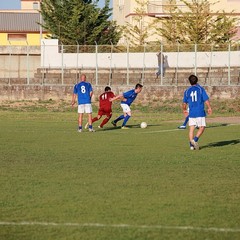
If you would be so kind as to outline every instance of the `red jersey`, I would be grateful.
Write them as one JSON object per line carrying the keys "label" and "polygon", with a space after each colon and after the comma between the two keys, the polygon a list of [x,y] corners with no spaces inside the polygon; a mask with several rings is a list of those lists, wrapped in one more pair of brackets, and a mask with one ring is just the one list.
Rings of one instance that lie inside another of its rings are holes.
{"label": "red jersey", "polygon": [[110,91],[102,93],[99,97],[99,105],[100,109],[104,109],[105,111],[107,110],[111,110],[112,104],[112,102],[110,102],[110,98],[113,98],[115,96],[113,92]]}

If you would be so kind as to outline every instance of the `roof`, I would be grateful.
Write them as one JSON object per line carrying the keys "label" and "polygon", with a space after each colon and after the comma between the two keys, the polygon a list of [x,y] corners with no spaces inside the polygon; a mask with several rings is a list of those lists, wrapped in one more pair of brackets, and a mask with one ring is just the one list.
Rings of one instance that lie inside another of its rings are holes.
{"label": "roof", "polygon": [[38,24],[40,21],[40,13],[29,13],[23,12],[25,13],[13,12],[0,12],[0,32],[39,32],[40,25]]}

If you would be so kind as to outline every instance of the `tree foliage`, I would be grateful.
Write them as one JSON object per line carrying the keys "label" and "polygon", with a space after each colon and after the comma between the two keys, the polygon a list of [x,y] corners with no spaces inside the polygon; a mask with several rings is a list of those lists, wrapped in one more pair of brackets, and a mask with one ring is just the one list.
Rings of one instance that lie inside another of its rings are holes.
{"label": "tree foliage", "polygon": [[138,4],[134,11],[132,18],[132,23],[126,22],[126,25],[122,27],[123,36],[127,41],[130,45],[135,46],[140,45],[144,45],[147,41],[150,35],[153,30],[154,23],[152,22],[146,22],[147,17],[146,16],[146,1],[144,0],[136,0],[134,1]]}
{"label": "tree foliage", "polygon": [[110,0],[106,0],[103,8],[99,8],[97,4],[99,0],[91,1],[93,0],[43,0],[41,3],[41,12],[44,22],[42,26],[49,32],[51,38],[58,38],[62,44],[69,45],[74,45],[78,44],[83,45],[92,45],[96,43],[101,45],[113,43],[113,44],[117,43],[120,37],[120,33],[117,28],[115,22],[108,20],[111,15],[111,10],[109,6]]}
{"label": "tree foliage", "polygon": [[157,28],[157,31],[163,38],[167,43],[171,43],[173,44],[177,43],[184,44],[215,44],[226,43],[232,39],[236,32],[236,27],[237,19],[229,16],[227,16],[225,12],[220,13],[219,11],[213,13],[210,9],[215,3],[211,3],[207,0],[193,0],[189,1],[185,0],[181,0],[182,4],[186,6],[185,8],[180,8],[176,5],[171,5],[173,6],[169,11],[170,18],[162,20],[157,19],[155,23],[162,26]]}

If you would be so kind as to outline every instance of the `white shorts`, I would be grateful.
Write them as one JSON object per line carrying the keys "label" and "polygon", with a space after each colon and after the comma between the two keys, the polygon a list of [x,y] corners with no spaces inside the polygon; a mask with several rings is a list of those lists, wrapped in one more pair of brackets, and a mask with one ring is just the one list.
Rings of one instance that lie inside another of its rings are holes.
{"label": "white shorts", "polygon": [[122,102],[121,106],[123,110],[124,113],[131,112],[131,110],[129,106],[130,105],[124,104]]}
{"label": "white shorts", "polygon": [[78,105],[78,113],[92,113],[92,105],[90,104],[82,104]]}
{"label": "white shorts", "polygon": [[206,127],[206,118],[204,117],[198,117],[196,118],[189,118],[189,126],[195,126],[199,127],[203,126]]}

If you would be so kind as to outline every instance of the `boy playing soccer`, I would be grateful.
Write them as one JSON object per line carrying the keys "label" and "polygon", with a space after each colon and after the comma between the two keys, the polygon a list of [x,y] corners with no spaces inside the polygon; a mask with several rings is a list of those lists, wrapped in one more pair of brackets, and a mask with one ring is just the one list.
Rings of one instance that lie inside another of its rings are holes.
{"label": "boy playing soccer", "polygon": [[130,106],[132,103],[136,98],[138,94],[142,91],[143,85],[142,86],[140,83],[136,84],[135,89],[133,89],[117,96],[109,100],[112,101],[122,98],[121,105],[121,106],[123,110],[123,115],[119,116],[118,118],[111,122],[115,127],[117,126],[117,122],[121,120],[123,120],[122,127],[120,128],[124,129],[128,129],[128,127],[126,127],[126,124],[129,119],[131,116],[131,111]]}
{"label": "boy playing soccer", "polygon": [[[203,133],[205,129],[206,125],[206,121],[205,119],[206,115],[204,107],[205,103],[206,104],[208,108],[207,110],[209,115],[213,112],[210,105],[209,98],[204,88],[197,84],[198,80],[197,76],[193,75],[189,75],[189,81],[191,85],[184,93],[182,108],[184,114],[186,118],[188,114],[187,107],[188,104],[189,108],[189,133],[190,149],[193,150],[199,150],[198,140]],[[195,126],[198,126],[199,128],[194,138],[194,132]]]}
{"label": "boy playing soccer", "polygon": [[[109,121],[112,116],[112,102],[109,100],[114,97],[115,97],[114,93],[112,92],[110,87],[108,86],[105,87],[105,92],[100,95],[99,98],[99,106],[98,115],[94,118],[92,119],[92,123],[96,122],[97,121],[104,115],[107,117],[105,118],[104,118],[102,122],[98,127],[99,128],[103,128],[104,125]],[[88,122],[85,126],[86,129],[88,126]]]}

